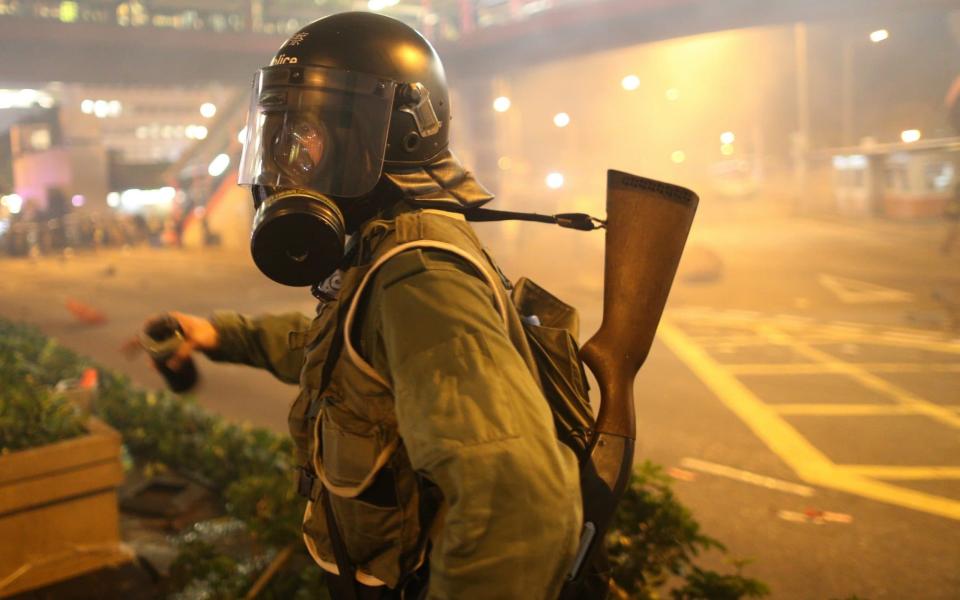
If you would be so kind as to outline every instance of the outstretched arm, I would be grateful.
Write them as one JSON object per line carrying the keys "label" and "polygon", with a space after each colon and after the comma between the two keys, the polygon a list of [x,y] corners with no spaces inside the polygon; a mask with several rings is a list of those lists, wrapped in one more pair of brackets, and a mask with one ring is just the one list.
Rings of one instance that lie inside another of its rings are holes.
{"label": "outstretched arm", "polygon": [[[557,442],[550,410],[528,368],[510,341],[488,285],[461,259],[438,251],[411,251],[391,260],[378,275],[363,332],[364,350],[393,386],[399,430],[413,467],[441,487],[448,510],[431,554],[430,598],[491,599],[555,597],[576,547],[582,513],[577,468],[572,453]],[[373,327],[380,336],[368,336]]]}
{"label": "outstretched arm", "polygon": [[[311,320],[303,314],[295,312],[273,315],[248,316],[228,311],[217,311],[209,320],[193,316],[207,325],[193,323],[209,342],[205,345],[199,344],[194,345],[213,360],[243,364],[267,370],[283,382],[297,384],[303,360],[303,348],[290,348],[288,341],[290,332],[306,330]],[[184,325],[184,317],[191,316],[174,313],[184,328],[186,336],[190,339],[190,333]]]}

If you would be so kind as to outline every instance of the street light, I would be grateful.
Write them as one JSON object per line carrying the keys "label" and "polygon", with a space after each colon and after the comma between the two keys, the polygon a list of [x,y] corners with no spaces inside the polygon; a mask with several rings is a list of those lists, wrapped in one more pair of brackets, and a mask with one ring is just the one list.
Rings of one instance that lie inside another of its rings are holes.
{"label": "street light", "polygon": [[553,172],[548,174],[546,178],[546,184],[549,188],[554,189],[558,189],[563,186],[564,182],[564,177],[562,173],[557,172]]}
{"label": "street light", "polygon": [[[854,39],[846,39],[842,46],[841,69],[841,101],[842,131],[843,143],[852,145],[854,136],[855,91],[855,54]],[[879,43],[889,38],[889,31],[885,29],[880,29],[870,33],[869,38],[874,44]]]}
{"label": "street light", "polygon": [[633,91],[639,88],[640,83],[640,79],[635,75],[631,74],[626,76],[622,79],[621,84],[624,89],[628,91]]}
{"label": "street light", "polygon": [[225,153],[221,153],[212,160],[208,167],[208,174],[212,177],[218,177],[224,173],[230,164],[230,157]]}
{"label": "street light", "polygon": [[568,114],[564,112],[560,112],[555,115],[553,119],[554,124],[559,128],[563,128],[567,126],[570,122],[570,118]]}
{"label": "street light", "polygon": [[15,193],[4,196],[0,200],[0,205],[6,206],[11,214],[16,214],[20,213],[23,205],[23,200],[21,196]]}
{"label": "street light", "polygon": [[493,105],[494,110],[498,112],[505,112],[510,109],[511,103],[509,98],[505,96],[500,96],[494,100]]}
{"label": "street light", "polygon": [[216,115],[217,109],[216,105],[210,102],[204,102],[200,107],[200,114],[205,118],[211,118]]}
{"label": "street light", "polygon": [[901,140],[905,143],[912,143],[916,142],[920,140],[922,136],[921,131],[916,129],[911,129],[909,130],[905,130],[901,132]]}
{"label": "street light", "polygon": [[368,0],[368,9],[372,11],[377,11],[382,10],[389,7],[396,6],[399,2],[399,0]]}

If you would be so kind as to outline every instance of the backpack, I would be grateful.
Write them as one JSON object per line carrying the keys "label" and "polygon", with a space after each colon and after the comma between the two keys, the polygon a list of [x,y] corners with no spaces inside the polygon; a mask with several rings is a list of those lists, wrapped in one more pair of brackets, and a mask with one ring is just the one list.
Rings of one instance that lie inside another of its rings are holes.
{"label": "backpack", "polygon": [[588,457],[590,439],[595,420],[589,401],[589,388],[583,364],[578,355],[579,316],[575,308],[568,305],[529,279],[521,277],[513,287],[511,299],[520,315],[526,337],[539,372],[542,391],[550,406],[557,432],[558,439],[573,450],[581,463]]}

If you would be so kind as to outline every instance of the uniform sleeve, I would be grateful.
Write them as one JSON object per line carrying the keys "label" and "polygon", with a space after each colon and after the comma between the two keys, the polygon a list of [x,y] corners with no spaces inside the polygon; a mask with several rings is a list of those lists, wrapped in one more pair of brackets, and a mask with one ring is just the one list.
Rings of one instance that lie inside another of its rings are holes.
{"label": "uniform sleeve", "polygon": [[303,348],[291,349],[288,341],[291,332],[307,330],[311,320],[303,314],[295,312],[276,315],[261,315],[253,317],[227,311],[216,311],[210,319],[219,335],[219,344],[218,349],[204,352],[208,357],[215,361],[243,364],[267,370],[283,382],[294,384],[298,383],[300,371],[303,361]]}
{"label": "uniform sleeve", "polygon": [[485,599],[555,598],[576,547],[581,520],[579,487],[575,461],[557,442],[550,411],[536,383],[509,338],[494,301],[491,288],[459,258],[434,251],[416,251],[401,255],[386,265],[379,276],[370,309],[379,319],[381,348],[371,353],[375,367],[393,383],[399,431],[413,466],[441,488],[448,508],[432,553],[429,598]]}

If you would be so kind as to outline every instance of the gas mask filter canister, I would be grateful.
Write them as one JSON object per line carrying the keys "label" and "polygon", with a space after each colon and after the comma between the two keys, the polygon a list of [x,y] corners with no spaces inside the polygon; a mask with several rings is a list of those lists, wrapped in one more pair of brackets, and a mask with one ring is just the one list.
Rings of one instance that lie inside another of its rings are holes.
{"label": "gas mask filter canister", "polygon": [[253,260],[262,273],[277,283],[290,286],[308,286],[323,280],[336,270],[344,255],[345,243],[345,222],[343,214],[337,205],[328,197],[305,189],[290,189],[271,194],[258,207],[254,216],[251,249]]}

